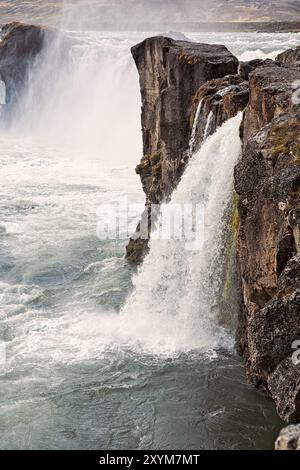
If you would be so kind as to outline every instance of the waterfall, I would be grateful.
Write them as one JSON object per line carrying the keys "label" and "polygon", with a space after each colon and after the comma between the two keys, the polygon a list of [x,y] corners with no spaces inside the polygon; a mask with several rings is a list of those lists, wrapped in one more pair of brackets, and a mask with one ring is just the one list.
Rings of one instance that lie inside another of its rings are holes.
{"label": "waterfall", "polygon": [[210,134],[211,136],[212,131],[212,127],[214,116],[213,110],[212,112],[211,110],[207,118],[206,126],[204,132],[204,141]]}
{"label": "waterfall", "polygon": [[[223,328],[218,326],[216,300],[222,284],[224,243],[227,223],[226,215],[233,183],[233,169],[240,152],[239,126],[241,119],[240,114],[226,123],[204,142],[200,150],[194,153],[170,204],[162,206],[163,214],[176,205],[187,211],[185,223],[193,229],[194,207],[202,207],[204,215],[204,232],[198,225],[195,233],[199,236],[195,245],[185,233],[185,238],[157,239],[155,231],[150,244],[150,252],[134,279],[134,289],[119,314],[113,315],[108,311],[101,316],[96,344],[102,340],[104,344],[133,344],[156,352],[189,350],[194,348],[207,349],[231,345],[231,338]],[[102,38],[90,44],[88,35],[77,39],[64,60],[57,54],[58,45],[51,46],[34,65],[29,74],[29,82],[18,104],[18,111],[11,126],[11,132],[21,136],[23,147],[23,135],[36,135],[49,140],[52,146],[68,147],[85,157],[89,168],[95,155],[100,160],[109,160],[132,168],[137,161],[141,146],[140,123],[140,99],[136,69],[129,53],[130,42]],[[202,107],[200,102],[197,111],[190,144],[192,150]],[[68,165],[63,164],[59,169],[68,175]],[[81,165],[72,165],[83,173],[85,162]],[[98,182],[102,183],[104,177],[99,170]],[[164,214],[159,225],[164,226]],[[74,223],[71,217],[70,226]]]}
{"label": "waterfall", "polygon": [[195,147],[197,131],[199,121],[199,117],[200,117],[203,105],[203,100],[200,100],[198,104],[194,120],[192,129],[191,136],[189,144],[189,154],[190,156],[193,154]]}
{"label": "waterfall", "polygon": [[121,312],[123,327],[130,334],[138,336],[145,346],[159,351],[170,350],[189,350],[195,348],[206,349],[231,346],[231,338],[217,322],[217,298],[222,285],[222,276],[224,264],[223,256],[226,230],[228,226],[226,216],[233,185],[233,170],[240,153],[239,127],[241,120],[241,112],[225,123],[215,134],[208,138],[199,151],[195,153],[169,205],[201,205],[204,210],[204,240],[192,251],[186,239],[159,240],[154,232],[150,244],[150,251],[134,280],[135,288]]}
{"label": "waterfall", "polygon": [[138,161],[142,146],[142,140],[140,130],[140,110],[141,102],[138,81],[138,74],[130,53],[130,47],[134,44],[127,40],[108,39],[104,37],[95,39],[94,34],[81,32],[58,35],[56,39],[46,44],[43,51],[30,67],[26,84],[17,104],[17,108],[13,110],[13,118],[8,130],[15,135],[34,136],[49,143],[51,147],[68,150],[71,156],[100,157],[109,161],[119,162],[121,158],[125,164],[133,167]]}

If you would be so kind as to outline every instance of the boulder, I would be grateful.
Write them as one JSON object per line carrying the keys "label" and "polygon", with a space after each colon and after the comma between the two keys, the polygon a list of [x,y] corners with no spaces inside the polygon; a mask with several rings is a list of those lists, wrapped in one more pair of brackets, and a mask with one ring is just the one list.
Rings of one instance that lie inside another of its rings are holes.
{"label": "boulder", "polygon": [[199,88],[193,100],[191,115],[191,122],[194,122],[194,116],[196,116],[198,105],[201,104],[201,111],[198,115],[197,126],[195,136],[195,148],[199,147],[205,137],[214,133],[216,129],[229,119],[235,116],[239,111],[243,111],[248,104],[249,96],[249,87],[248,82],[244,80],[238,75],[228,75],[226,77],[209,81]]}

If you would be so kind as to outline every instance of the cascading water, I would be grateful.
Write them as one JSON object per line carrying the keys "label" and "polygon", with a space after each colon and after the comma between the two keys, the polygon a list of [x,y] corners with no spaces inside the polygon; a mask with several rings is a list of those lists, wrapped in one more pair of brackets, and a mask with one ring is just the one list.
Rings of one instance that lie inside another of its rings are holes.
{"label": "cascading water", "polygon": [[[238,128],[241,116],[236,116],[210,137],[192,159],[173,197],[171,205],[199,205],[205,209],[204,245],[192,250],[188,240],[152,240],[150,253],[132,282],[133,271],[124,259],[126,240],[99,240],[96,235],[98,206],[127,198],[131,202],[144,202],[139,180],[133,170],[141,155],[139,79],[129,52],[129,47],[143,38],[135,32],[130,39],[121,33],[74,32],[69,34],[75,42],[65,60],[61,61],[57,49],[48,49],[31,71],[27,87],[9,124],[4,126],[5,104],[1,112],[0,141],[0,398],[1,448],[78,449],[270,448],[280,425],[271,404],[246,385],[240,361],[231,350],[232,336],[217,324],[217,299],[222,283],[222,266],[227,209],[232,187],[232,170],[239,153]],[[253,36],[228,35],[224,38],[206,35],[205,42],[233,44],[241,55]],[[276,48],[288,48],[294,38],[281,36]]]}
{"label": "cascading water", "polygon": [[[186,205],[201,207],[204,211],[204,231],[199,234],[204,240],[199,239],[195,247],[191,246],[187,240],[156,240],[156,233],[152,234],[154,239],[150,242],[150,252],[143,264],[135,280],[135,290],[123,309],[122,320],[127,322],[127,328],[132,323],[139,339],[145,343],[151,350],[190,350],[194,348],[202,348],[206,349],[225,347],[231,344],[230,338],[217,324],[215,307],[222,281],[223,255],[226,225],[225,213],[229,203],[233,182],[233,169],[240,153],[239,129],[241,118],[240,114],[225,124],[210,138],[204,143],[202,147],[193,157],[169,205],[179,205],[183,210]],[[189,219],[184,222],[193,225]],[[191,211],[188,217],[192,217]]]}
{"label": "cascading water", "polygon": [[[127,40],[94,39],[92,34],[69,34],[66,39],[62,34],[47,44],[45,49],[32,65],[29,71],[28,84],[19,98],[9,130],[14,135],[35,136],[49,143],[50,147],[56,146],[82,158],[95,156],[118,164],[121,159],[126,165],[137,162],[141,150],[140,121],[140,101],[137,72],[129,54],[131,42]],[[117,131],[118,139],[114,139]]]}

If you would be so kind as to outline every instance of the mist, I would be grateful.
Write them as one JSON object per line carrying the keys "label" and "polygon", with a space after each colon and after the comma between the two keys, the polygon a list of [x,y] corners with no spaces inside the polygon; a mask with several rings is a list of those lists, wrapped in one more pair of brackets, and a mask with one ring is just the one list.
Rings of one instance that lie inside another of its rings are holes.
{"label": "mist", "polygon": [[110,0],[63,0],[55,1],[39,0],[24,2],[17,0],[0,2],[0,15],[2,23],[12,21],[35,22],[52,26],[63,26],[70,29],[92,29],[96,30],[103,29],[118,30],[122,29],[141,30],[145,29],[157,31],[163,27],[172,27],[183,24],[190,23],[221,22],[247,22],[295,21],[300,20],[300,1],[261,0],[257,1],[239,0],[229,0],[225,1],[215,0]]}

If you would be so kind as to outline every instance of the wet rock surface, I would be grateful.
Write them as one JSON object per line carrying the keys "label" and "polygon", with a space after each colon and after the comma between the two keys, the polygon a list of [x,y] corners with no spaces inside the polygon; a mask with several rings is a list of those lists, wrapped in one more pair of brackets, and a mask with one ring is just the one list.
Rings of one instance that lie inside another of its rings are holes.
{"label": "wet rock surface", "polygon": [[278,438],[277,438],[275,446],[275,450],[300,450],[300,424],[296,425],[292,425],[288,426],[281,430],[281,431]]}
{"label": "wet rock surface", "polygon": [[14,22],[3,26],[0,35],[0,79],[5,83],[6,89],[6,102],[11,109],[18,102],[23,90],[40,70],[43,58],[51,47],[53,52],[51,57],[53,70],[59,66],[69,52],[70,48],[74,43],[73,39],[69,38],[57,30],[47,28],[33,25],[23,24],[18,22]]}
{"label": "wet rock surface", "polygon": [[[203,84],[210,80],[237,73],[238,61],[224,46],[193,43],[158,36],[146,40],[132,48],[132,54],[139,72],[142,104],[143,157],[136,170],[140,176],[146,197],[146,209],[145,218],[149,217],[150,204],[157,204],[168,199],[179,181],[186,166],[189,156],[189,143],[193,124],[191,116],[192,102],[196,93]],[[148,240],[141,240],[138,233],[130,240],[127,250],[127,258],[131,261],[140,262],[145,254]]]}
{"label": "wet rock surface", "polygon": [[45,38],[46,30],[37,26],[27,25],[15,22],[5,25],[2,29],[1,33],[0,52],[0,76],[6,85],[7,97],[7,102],[12,102],[25,81],[29,66],[42,50],[45,42]]}
{"label": "wet rock surface", "polygon": [[272,397],[276,405],[280,417],[287,422],[296,422],[300,420],[300,365],[293,363],[293,346],[300,337],[300,287],[299,280],[300,272],[299,241],[300,219],[299,215],[300,201],[300,107],[294,104],[292,98],[294,81],[300,78],[299,71],[295,67],[285,68],[274,65],[259,68],[252,73],[249,81],[250,95],[249,104],[245,111],[244,120],[242,125],[243,151],[242,157],[235,169],[235,189],[239,197],[239,211],[240,223],[238,237],[238,251],[243,287],[245,308],[242,313],[238,333],[238,349],[244,357],[249,380]]}

